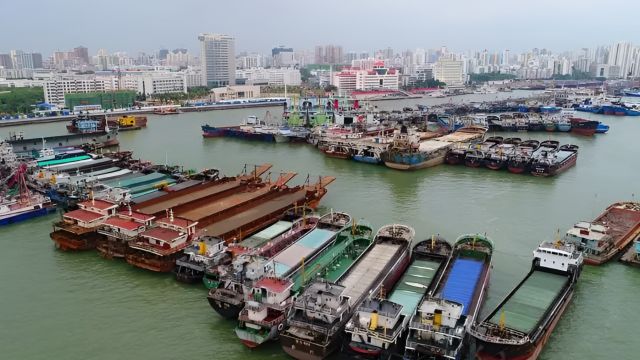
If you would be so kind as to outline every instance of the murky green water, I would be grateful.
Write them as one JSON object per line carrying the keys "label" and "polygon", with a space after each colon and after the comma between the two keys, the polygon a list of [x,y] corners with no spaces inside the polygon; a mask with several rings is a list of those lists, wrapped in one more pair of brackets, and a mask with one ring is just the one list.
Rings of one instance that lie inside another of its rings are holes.
{"label": "murky green water", "polygon": [[[349,212],[356,217],[364,217],[376,227],[390,222],[402,222],[414,226],[419,238],[438,232],[452,241],[460,234],[471,232],[487,233],[494,241],[496,246],[489,298],[484,310],[489,309],[517,283],[529,268],[532,250],[541,240],[554,238],[556,229],[563,231],[579,220],[592,219],[612,202],[640,195],[639,143],[640,118],[600,117],[612,126],[610,133],[592,138],[577,137],[569,134],[517,134],[522,138],[552,139],[580,145],[578,165],[555,178],[543,179],[487,170],[444,165],[423,171],[406,173],[375,166],[328,158],[307,145],[254,143],[231,139],[202,139],[199,128],[201,124],[233,124],[250,114],[262,116],[265,109],[183,114],[176,116],[150,116],[147,130],[121,133],[121,148],[134,150],[136,156],[158,162],[180,163],[191,168],[215,167],[230,175],[238,173],[244,164],[271,163],[274,177],[281,171],[297,171],[299,176],[291,183],[301,183],[307,176],[332,175],[338,178],[323,201],[323,206]],[[56,251],[48,235],[56,214],[0,229],[0,359],[240,359],[285,358],[276,343],[253,352],[243,347],[233,333],[233,322],[223,321],[207,304],[204,287],[179,285],[171,276],[154,274],[134,268],[120,261],[105,261],[94,253],[72,254]],[[614,263],[602,267],[585,269],[573,301],[543,352],[541,359],[636,359],[637,330],[640,323],[640,270]],[[64,123],[25,126],[27,136],[64,133]],[[409,100],[381,106],[412,106],[417,101]],[[16,129],[1,128],[1,136]],[[272,108],[272,115],[279,114],[280,108]]]}

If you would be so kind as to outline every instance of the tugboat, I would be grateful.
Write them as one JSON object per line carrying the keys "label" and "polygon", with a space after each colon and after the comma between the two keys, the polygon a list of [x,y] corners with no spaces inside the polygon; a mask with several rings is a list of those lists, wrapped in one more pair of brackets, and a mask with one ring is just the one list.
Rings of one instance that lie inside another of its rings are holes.
{"label": "tugboat", "polygon": [[105,200],[93,199],[93,195],[91,200],[78,203],[78,209],[68,212],[63,215],[62,221],[56,222],[53,226],[53,231],[50,235],[51,239],[55,242],[57,248],[65,251],[70,250],[74,251],[94,249],[97,245],[98,240],[104,239],[105,235],[98,233],[98,230],[107,219],[115,214],[119,205]]}
{"label": "tugboat", "polygon": [[470,325],[474,323],[482,305],[488,284],[493,252],[493,244],[487,237],[480,235],[463,235],[456,241],[450,263],[435,290],[423,300],[409,324],[409,333],[406,343],[405,358],[412,359],[461,359],[467,345],[465,341],[466,331]]}
{"label": "tugboat", "polygon": [[510,158],[507,165],[509,172],[517,174],[528,172],[532,156],[536,150],[540,147],[540,142],[536,140],[526,140],[521,143],[516,147],[515,154],[512,156]]}
{"label": "tugboat", "polygon": [[280,335],[282,347],[286,353],[297,359],[324,359],[339,349],[342,341],[342,330],[361,302],[379,292],[382,287],[391,288],[408,264],[410,247],[409,238],[413,237],[413,229],[402,225],[388,225],[379,230],[374,240],[374,245],[366,252],[362,254],[355,264],[340,276],[335,283],[320,281],[313,284],[296,300],[293,311],[288,320],[288,325]]}
{"label": "tugboat", "polygon": [[575,165],[578,154],[578,146],[576,145],[566,144],[561,146],[557,151],[552,151],[542,152],[533,157],[531,165],[531,174],[535,176],[553,176],[558,174]]}
{"label": "tugboat", "polygon": [[224,260],[230,260],[226,253],[226,246],[224,241],[214,237],[208,236],[203,236],[184,250],[184,255],[176,260],[176,266],[173,271],[175,276],[178,281],[186,283],[193,283],[202,282],[206,268],[214,264],[222,264]]}
{"label": "tugboat", "polygon": [[582,118],[570,118],[571,128],[571,132],[575,133],[580,135],[591,136],[595,134],[598,127],[599,121],[580,119]]}
{"label": "tugboat", "polygon": [[125,257],[128,263],[137,267],[157,272],[170,272],[174,269],[176,260],[182,252],[195,238],[195,228],[197,222],[173,216],[173,212],[170,208],[168,217],[157,220],[154,227],[141,233],[137,239],[128,243],[129,248]]}
{"label": "tugboat", "polygon": [[237,318],[251,292],[254,283],[266,276],[267,272],[265,268],[267,264],[278,265],[275,269],[275,277],[286,279],[297,274],[300,270],[300,266],[303,258],[307,261],[311,261],[323,251],[341,233],[352,226],[352,220],[348,214],[332,212],[321,217],[313,229],[298,239],[291,245],[271,259],[257,258],[248,254],[235,260],[231,275],[221,274],[219,287],[211,289],[208,295],[209,304],[224,318]]}
{"label": "tugboat", "polygon": [[415,313],[424,296],[431,292],[438,284],[449,262],[451,253],[451,246],[441,239],[434,236],[431,240],[424,240],[416,246],[412,255],[412,261],[403,275],[389,295],[388,299],[377,298],[365,300],[358,308],[355,314],[346,326],[346,333],[350,335],[349,342],[349,350],[354,351],[356,355],[386,359],[395,356],[400,356],[404,353],[409,321]]}
{"label": "tugboat", "polygon": [[[284,327],[287,316],[291,309],[295,298],[308,283],[319,277],[326,277],[330,281],[334,281],[347,271],[357,258],[371,246],[371,228],[361,225],[343,231],[333,238],[334,240],[318,252],[316,256],[301,257],[299,270],[287,277],[287,274],[292,255],[298,256],[307,251],[300,248],[309,245],[309,241],[302,240],[276,256],[273,260],[266,264],[267,271],[264,276],[253,285],[245,305],[238,318],[238,325],[235,329],[236,334],[243,344],[250,348],[254,348],[270,340],[276,339]],[[307,264],[306,258],[311,259]]]}
{"label": "tugboat", "polygon": [[150,228],[155,217],[150,215],[132,211],[130,205],[127,211],[119,211],[113,216],[104,221],[102,225],[98,230],[99,234],[104,235],[97,242],[97,250],[101,256],[108,259],[117,258],[125,258],[128,242],[136,240],[139,234]]}
{"label": "tugboat", "polygon": [[568,230],[564,239],[567,243],[574,244],[578,250],[583,251],[586,264],[591,265],[600,265],[605,263],[624,250],[636,239],[640,236],[640,203],[636,202],[619,202],[611,205],[592,222],[580,222],[574,225],[574,227]]}
{"label": "tugboat", "polygon": [[488,155],[485,159],[484,164],[487,168],[494,170],[499,170],[506,166],[510,158],[516,154],[517,147],[521,142],[521,138],[506,138],[503,143],[496,146],[491,150],[490,150]]}
{"label": "tugboat", "polygon": [[539,355],[572,298],[583,264],[583,255],[571,244],[564,244],[558,241],[554,243],[544,242],[533,251],[533,260],[530,272],[525,277],[483,321],[468,330],[475,340],[475,359],[484,360],[507,359],[536,359]]}

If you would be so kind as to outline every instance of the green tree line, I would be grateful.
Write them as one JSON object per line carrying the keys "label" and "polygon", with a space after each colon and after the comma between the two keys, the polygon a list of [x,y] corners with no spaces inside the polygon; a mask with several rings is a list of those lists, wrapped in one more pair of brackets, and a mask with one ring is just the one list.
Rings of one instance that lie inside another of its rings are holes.
{"label": "green tree line", "polygon": [[33,110],[35,104],[44,101],[43,87],[21,88],[0,88],[0,114],[6,114],[29,113]]}

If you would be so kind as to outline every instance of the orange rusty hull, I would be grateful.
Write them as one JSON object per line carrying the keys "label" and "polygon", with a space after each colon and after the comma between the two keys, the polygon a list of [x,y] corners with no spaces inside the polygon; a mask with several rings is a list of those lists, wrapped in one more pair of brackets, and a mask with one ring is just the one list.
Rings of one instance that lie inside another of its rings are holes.
{"label": "orange rusty hull", "polygon": [[61,230],[56,230],[50,234],[51,239],[54,241],[56,248],[65,251],[82,251],[95,249],[98,241],[99,240],[104,238],[104,236],[94,232],[81,235],[77,235]]}

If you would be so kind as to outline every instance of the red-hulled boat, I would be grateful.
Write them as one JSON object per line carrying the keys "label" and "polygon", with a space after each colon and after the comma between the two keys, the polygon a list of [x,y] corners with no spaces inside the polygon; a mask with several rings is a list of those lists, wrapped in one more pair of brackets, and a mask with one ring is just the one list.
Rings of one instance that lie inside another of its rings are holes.
{"label": "red-hulled boat", "polygon": [[542,152],[532,160],[530,173],[535,176],[553,176],[558,174],[575,165],[577,160],[578,152],[578,146],[576,145],[567,144],[562,146],[556,151]]}
{"label": "red-hulled boat", "polygon": [[326,155],[330,157],[342,159],[350,159],[352,155],[347,147],[342,145],[335,145],[331,144],[327,148],[322,150],[322,152]]}
{"label": "red-hulled boat", "polygon": [[51,238],[55,243],[58,249],[76,251],[94,249],[98,240],[103,239],[104,235],[98,233],[98,230],[107,219],[114,215],[119,205],[105,200],[92,199],[88,201],[78,203],[79,209],[68,212],[63,215],[62,221],[56,222],[53,227],[53,232],[49,234]]}
{"label": "red-hulled boat", "polygon": [[591,136],[595,134],[599,123],[598,121],[582,119],[580,118],[570,118],[571,126],[571,132],[578,134],[587,136]]}
{"label": "red-hulled boat", "polygon": [[174,269],[176,259],[181,255],[183,250],[194,240],[195,236],[197,222],[173,216],[173,212],[170,209],[169,217],[158,220],[154,227],[141,233],[136,240],[128,243],[128,249],[125,257],[128,263],[140,268],[158,272],[170,272]]}

